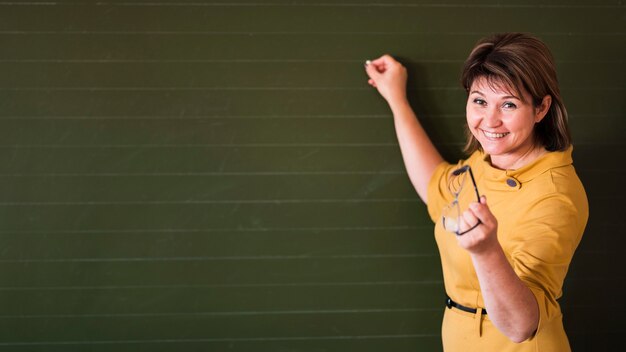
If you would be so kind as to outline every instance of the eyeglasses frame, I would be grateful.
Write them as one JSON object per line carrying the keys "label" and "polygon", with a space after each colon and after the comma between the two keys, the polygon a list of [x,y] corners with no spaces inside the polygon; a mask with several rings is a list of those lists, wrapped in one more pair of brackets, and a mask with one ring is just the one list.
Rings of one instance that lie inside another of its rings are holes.
{"label": "eyeglasses frame", "polygon": [[[480,202],[480,196],[471,167],[469,165],[465,165],[453,171],[452,174],[454,176],[458,176],[465,172],[469,172],[470,178],[472,182],[477,199],[478,202]],[[461,236],[478,227],[481,223],[479,218],[478,221],[475,225],[468,229],[464,231],[460,232],[458,230],[454,232],[452,231],[448,231],[455,233],[457,236]],[[456,193],[449,189],[450,193],[454,194],[454,201],[450,204],[458,204],[458,197],[462,188]],[[445,230],[445,218],[446,217],[442,216],[443,225]]]}

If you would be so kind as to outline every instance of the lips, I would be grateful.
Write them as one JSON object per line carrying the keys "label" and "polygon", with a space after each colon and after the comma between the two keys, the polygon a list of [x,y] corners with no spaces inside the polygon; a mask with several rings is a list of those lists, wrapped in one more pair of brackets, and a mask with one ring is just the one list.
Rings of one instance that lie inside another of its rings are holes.
{"label": "lips", "polygon": [[488,138],[493,139],[499,139],[504,137],[508,135],[509,133],[510,132],[501,133],[487,132],[489,131],[482,130],[483,134]]}

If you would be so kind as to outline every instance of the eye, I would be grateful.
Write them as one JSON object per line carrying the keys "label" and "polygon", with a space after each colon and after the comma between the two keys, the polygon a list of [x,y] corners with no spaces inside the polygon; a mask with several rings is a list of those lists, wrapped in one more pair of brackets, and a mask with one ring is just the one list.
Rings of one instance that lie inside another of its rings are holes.
{"label": "eye", "polygon": [[480,98],[476,98],[472,101],[476,104],[481,105],[486,105],[486,104],[485,100],[484,100]]}
{"label": "eye", "polygon": [[504,108],[507,109],[514,109],[518,107],[514,104],[515,103],[510,102],[505,102],[503,105]]}

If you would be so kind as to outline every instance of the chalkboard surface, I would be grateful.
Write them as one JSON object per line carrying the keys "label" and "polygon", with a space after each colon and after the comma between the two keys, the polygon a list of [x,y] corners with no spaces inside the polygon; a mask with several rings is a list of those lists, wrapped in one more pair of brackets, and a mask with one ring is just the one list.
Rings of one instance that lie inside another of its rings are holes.
{"label": "chalkboard surface", "polygon": [[623,346],[626,280],[622,256],[625,240],[623,153],[626,127],[624,98],[626,43],[624,3],[617,0],[525,1],[343,0],[334,1],[292,0],[182,1],[171,0],[61,1],[0,2],[0,351],[441,351],[440,332],[444,295],[440,264],[427,212],[407,179],[387,105],[366,83],[363,62],[388,52],[408,66],[410,100],[437,146],[450,161],[462,157],[465,94],[457,80],[461,64],[477,39],[494,32],[525,31],[541,37],[553,50],[574,136],[574,162],[588,192],[591,214],[588,229],[572,263],[561,302],[567,331],[574,351],[614,351]]}

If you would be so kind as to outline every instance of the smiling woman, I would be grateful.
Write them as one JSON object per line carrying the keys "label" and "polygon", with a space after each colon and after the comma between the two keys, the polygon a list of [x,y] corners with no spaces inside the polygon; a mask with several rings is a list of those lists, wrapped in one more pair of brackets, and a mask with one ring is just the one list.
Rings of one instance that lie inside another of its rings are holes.
{"label": "smiling woman", "polygon": [[466,108],[467,125],[471,135],[469,144],[479,144],[479,148],[490,155],[492,165],[502,169],[516,169],[537,158],[546,152],[545,148],[537,143],[534,136],[535,126],[545,118],[552,99],[550,95],[546,95],[536,107],[532,104],[532,99],[525,89],[520,89],[519,96],[513,95],[510,88],[488,83],[488,78],[481,77],[472,82]]}
{"label": "smiling woman", "polygon": [[[522,155],[509,155],[508,162],[515,161],[518,165],[509,165],[505,159],[500,167],[514,169],[524,164],[524,160],[533,159],[541,155],[545,151],[564,151],[571,145],[571,137],[567,121],[567,113],[561,97],[553,58],[545,44],[536,38],[519,34],[510,34],[486,39],[478,43],[470,54],[464,65],[461,80],[462,85],[469,94],[467,103],[468,141],[465,151],[470,154],[477,150],[487,147],[488,135],[495,139],[498,129],[506,132],[507,124],[512,123],[521,128],[522,135],[514,135],[518,141],[505,141],[511,147],[521,143],[521,150],[514,150]],[[496,153],[488,153],[492,159],[492,163],[499,158]],[[491,102],[486,99],[488,93]],[[481,141],[480,136],[486,137]]]}
{"label": "smiling woman", "polygon": [[[563,327],[561,310],[557,301],[562,295],[562,285],[574,252],[580,241],[588,219],[588,204],[584,188],[572,166],[572,150],[566,110],[560,96],[553,59],[545,44],[533,36],[517,33],[508,33],[485,38],[475,46],[465,63],[461,81],[468,94],[466,109],[468,141],[465,149],[469,157],[455,165],[445,162],[426,134],[408,103],[406,95],[406,69],[389,55],[367,62],[368,83],[377,89],[387,101],[393,113],[396,131],[407,171],[416,191],[427,204],[430,216],[435,223],[435,236],[441,257],[447,300],[442,329],[443,348],[447,351],[570,351],[569,343]],[[473,187],[449,187],[464,170],[471,170]],[[478,191],[483,192],[476,202]]]}

